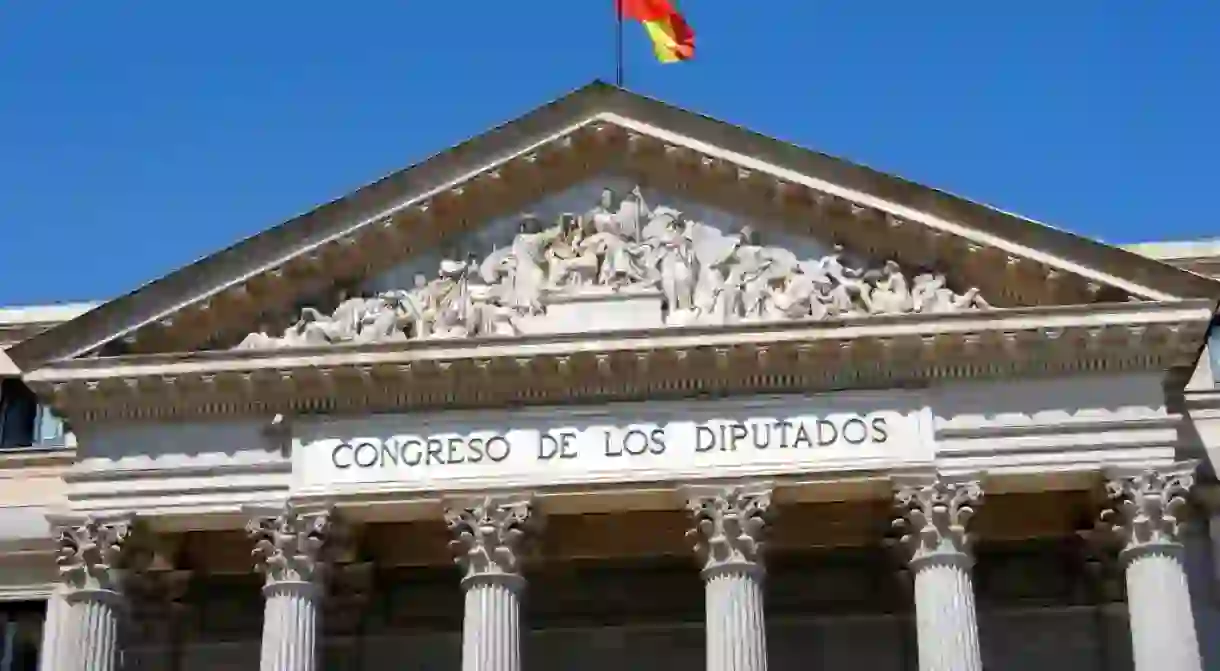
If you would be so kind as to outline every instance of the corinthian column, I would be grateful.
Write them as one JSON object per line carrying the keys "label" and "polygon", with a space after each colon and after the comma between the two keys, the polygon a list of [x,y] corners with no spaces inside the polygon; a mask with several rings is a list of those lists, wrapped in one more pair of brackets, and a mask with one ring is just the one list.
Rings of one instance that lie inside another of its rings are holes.
{"label": "corinthian column", "polygon": [[260,670],[265,671],[313,671],[318,668],[316,641],[319,629],[321,600],[324,590],[324,572],[336,537],[335,516],[330,510],[307,514],[300,513],[291,506],[285,506],[279,514],[254,518],[246,527],[255,546],[252,554],[258,571],[266,577],[263,589],[265,601]]}
{"label": "corinthian column", "polygon": [[57,606],[64,610],[55,639],[57,651],[49,656],[57,671],[112,671],[117,668],[118,638],[120,623],[126,603],[123,587],[129,572],[135,569],[135,560],[144,555],[133,541],[136,525],[133,517],[108,523],[89,518],[80,525],[62,527],[58,537],[57,560],[61,582],[59,595],[64,601]]}
{"label": "corinthian column", "polygon": [[694,548],[702,566],[701,575],[705,582],[706,670],[711,671],[765,671],[767,667],[767,648],[762,586],[764,575],[762,560],[762,539],[771,498],[769,489],[746,491],[739,488],[729,488],[706,496],[692,496],[687,505],[694,525],[687,535],[695,542]]}
{"label": "corinthian column", "polygon": [[1113,478],[1107,484],[1107,492],[1113,501],[1113,507],[1102,515],[1103,522],[1109,524],[1121,543],[1119,558],[1124,567],[1135,670],[1140,671],[1200,671],[1201,663],[1186,574],[1182,561],[1181,521],[1179,515],[1185,510],[1185,497],[1193,483],[1194,464],[1187,464],[1166,472],[1146,471],[1138,474]]}
{"label": "corinthian column", "polygon": [[445,512],[447,525],[454,537],[450,544],[456,562],[463,572],[464,608],[462,671],[521,671],[520,599],[526,584],[520,570],[520,557],[527,534],[535,519],[529,499],[503,500],[487,498],[469,507],[452,507]]}
{"label": "corinthian column", "polygon": [[973,562],[966,525],[983,496],[978,481],[952,482],[939,479],[931,483],[901,486],[894,496],[902,514],[894,523],[907,532],[901,539],[914,580],[919,666],[921,671],[981,671],[982,667],[971,573]]}

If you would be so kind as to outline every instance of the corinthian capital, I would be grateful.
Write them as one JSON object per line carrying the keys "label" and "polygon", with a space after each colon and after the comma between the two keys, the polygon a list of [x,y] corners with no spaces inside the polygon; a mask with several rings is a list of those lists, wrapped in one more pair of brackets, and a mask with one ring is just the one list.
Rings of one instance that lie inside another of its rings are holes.
{"label": "corinthian capital", "polygon": [[256,570],[263,574],[268,585],[284,582],[319,582],[336,545],[339,528],[336,513],[329,509],[312,513],[301,513],[289,504],[276,514],[257,516],[247,524],[247,532],[254,545],[252,553]]}
{"label": "corinthian capital", "polygon": [[473,504],[449,507],[445,513],[445,519],[453,538],[448,545],[455,555],[455,561],[464,572],[464,581],[490,577],[519,577],[521,552],[528,533],[537,521],[532,503],[528,498],[506,499],[487,497]]}
{"label": "corinthian capital", "polygon": [[978,480],[950,481],[939,478],[933,482],[900,486],[894,495],[900,516],[894,521],[894,527],[904,532],[901,541],[909,553],[908,559],[913,566],[936,557],[958,561],[969,558],[971,540],[967,527],[976,506],[982,502],[983,492]]}
{"label": "corinthian capital", "polygon": [[757,488],[748,490],[738,487],[731,487],[706,495],[691,496],[687,506],[693,525],[687,533],[688,539],[693,540],[695,553],[702,565],[705,577],[713,573],[734,568],[760,572],[763,547],[763,538],[771,503],[771,488]]}
{"label": "corinthian capital", "polygon": [[118,520],[105,522],[90,517],[77,524],[64,524],[58,527],[56,560],[61,580],[71,590],[88,590],[119,591],[125,574],[140,568],[141,560],[148,555],[138,542],[140,530],[136,517],[132,516]]}
{"label": "corinthian capital", "polygon": [[1102,513],[1101,520],[1115,535],[1122,544],[1121,553],[1157,548],[1164,549],[1179,546],[1182,527],[1181,514],[1187,505],[1186,497],[1194,482],[1195,463],[1185,463],[1164,471],[1148,470],[1133,474],[1119,475],[1111,478],[1106,484],[1107,493],[1111,500],[1111,507]]}

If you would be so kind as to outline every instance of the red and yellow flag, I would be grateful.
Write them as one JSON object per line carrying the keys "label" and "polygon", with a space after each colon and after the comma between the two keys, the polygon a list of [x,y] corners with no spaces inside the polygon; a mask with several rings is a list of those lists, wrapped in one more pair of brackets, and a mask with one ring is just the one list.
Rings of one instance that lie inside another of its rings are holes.
{"label": "red and yellow flag", "polygon": [[663,63],[671,63],[691,59],[694,54],[694,34],[682,15],[676,10],[670,0],[617,0],[622,17],[640,21],[644,26],[653,43],[656,56]]}

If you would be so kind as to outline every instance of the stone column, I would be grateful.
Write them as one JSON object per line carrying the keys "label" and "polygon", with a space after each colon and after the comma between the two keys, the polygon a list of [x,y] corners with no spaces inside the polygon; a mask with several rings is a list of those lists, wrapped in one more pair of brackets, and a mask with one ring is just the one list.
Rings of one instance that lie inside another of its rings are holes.
{"label": "stone column", "polygon": [[1121,543],[1119,559],[1124,568],[1135,669],[1139,671],[1200,671],[1201,661],[1185,568],[1183,564],[1182,525],[1180,514],[1185,511],[1187,494],[1193,483],[1194,464],[1187,464],[1165,471],[1147,471],[1132,475],[1120,475],[1107,481],[1107,491],[1113,502],[1113,507],[1102,515],[1102,521],[1109,525]]}
{"label": "stone column", "polygon": [[469,507],[450,507],[445,514],[447,525],[454,537],[450,544],[456,562],[463,571],[462,585],[465,600],[462,654],[462,671],[521,671],[521,598],[526,584],[520,570],[520,560],[524,542],[537,520],[530,501],[526,498],[503,500],[487,498]]}
{"label": "stone column", "polygon": [[953,482],[938,478],[934,482],[900,486],[894,496],[901,512],[894,525],[906,531],[901,540],[913,578],[919,665],[920,671],[981,671],[982,666],[971,572],[973,561],[966,525],[983,496],[978,481]]}
{"label": "stone column", "polygon": [[695,542],[694,548],[702,566],[701,575],[705,583],[706,670],[711,671],[766,671],[768,665],[763,590],[762,537],[770,504],[770,489],[748,490],[729,488],[706,495],[693,495],[687,505],[694,524],[687,535]]}
{"label": "stone column", "polygon": [[58,539],[57,558],[61,582],[59,595],[64,601],[58,606],[61,610],[55,635],[56,651],[48,656],[56,671],[112,671],[117,668],[119,627],[127,604],[123,589],[125,580],[137,567],[138,560],[143,554],[134,541],[136,522],[134,516],[109,523],[87,518],[82,524],[61,526]]}
{"label": "stone column", "polygon": [[61,641],[66,635],[66,623],[70,611],[65,597],[66,591],[57,587],[48,598],[46,614],[42,634],[39,663],[38,667],[39,671],[64,671],[61,662],[62,649],[66,647]]}
{"label": "stone column", "polygon": [[265,581],[263,589],[265,600],[260,669],[264,671],[313,671],[319,668],[317,646],[321,604],[324,588],[324,573],[336,542],[337,533],[334,512],[327,510],[308,514],[299,512],[289,505],[276,514],[257,517],[248,524],[247,530],[255,545],[253,552],[257,570],[264,575]]}

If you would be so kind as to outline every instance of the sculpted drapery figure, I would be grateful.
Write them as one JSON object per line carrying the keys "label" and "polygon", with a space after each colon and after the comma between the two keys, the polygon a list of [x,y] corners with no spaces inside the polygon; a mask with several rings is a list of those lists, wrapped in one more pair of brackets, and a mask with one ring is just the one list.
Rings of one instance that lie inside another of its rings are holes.
{"label": "sculpted drapery figure", "polygon": [[248,335],[237,348],[250,349],[520,334],[520,318],[546,313],[548,297],[589,291],[608,292],[650,289],[662,293],[667,325],[728,324],[749,321],[823,319],[909,313],[938,313],[989,308],[974,287],[960,294],[949,288],[944,274],[926,271],[912,277],[892,258],[875,267],[853,263],[840,245],[820,258],[802,259],[783,247],[766,245],[751,225],[732,232],[697,221],[668,206],[648,207],[639,187],[620,197],[610,189],[603,189],[597,202],[582,215],[562,214],[552,226],[532,215],[524,215],[511,243],[485,256],[443,260],[431,281],[417,274],[414,287],[383,292],[370,297],[341,295],[329,316],[310,306],[278,337],[264,331]]}

